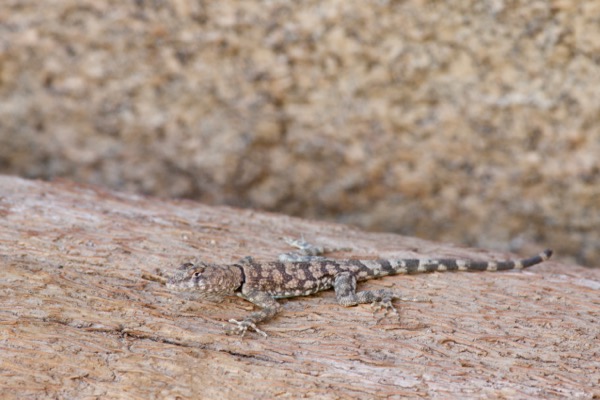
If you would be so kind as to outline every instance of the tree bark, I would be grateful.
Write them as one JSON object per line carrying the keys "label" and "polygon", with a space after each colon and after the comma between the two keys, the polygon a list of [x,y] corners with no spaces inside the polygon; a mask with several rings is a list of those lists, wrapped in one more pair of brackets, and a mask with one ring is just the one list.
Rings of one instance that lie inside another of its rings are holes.
{"label": "tree bark", "polygon": [[336,304],[333,292],[281,301],[283,312],[260,327],[270,335],[265,339],[251,331],[244,338],[223,335],[223,325],[231,318],[242,319],[254,306],[236,297],[217,304],[169,291],[161,282],[181,263],[199,257],[209,262],[230,263],[249,255],[258,260],[271,260],[288,249],[281,236],[301,237],[326,246],[354,248],[352,252],[332,254],[332,257],[447,257],[500,260],[511,255],[463,248],[390,234],[367,233],[345,226],[225,207],[211,207],[188,201],[169,201],[118,193],[62,181],[47,183],[0,175],[0,393],[6,398],[206,398],[211,399],[296,397],[345,398],[526,398],[599,397],[600,376],[600,270],[564,265],[550,261],[521,272],[485,273],[441,273],[390,277],[361,284],[361,289],[398,288],[410,297],[429,297],[432,303],[398,303],[401,321],[389,318],[377,323],[368,306],[345,308]]}

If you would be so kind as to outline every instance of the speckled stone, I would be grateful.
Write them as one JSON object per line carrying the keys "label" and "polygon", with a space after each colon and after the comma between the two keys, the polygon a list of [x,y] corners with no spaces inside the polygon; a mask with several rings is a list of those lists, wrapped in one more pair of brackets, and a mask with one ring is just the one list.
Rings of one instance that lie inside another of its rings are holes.
{"label": "speckled stone", "polygon": [[587,265],[600,258],[600,141],[600,30],[596,17],[600,12],[599,2],[553,1],[518,2],[457,0],[449,2],[408,1],[394,2],[305,1],[131,2],[76,0],[44,2],[10,0],[0,2],[0,172],[32,177],[63,177],[146,194],[195,198],[208,203],[253,207],[304,216],[337,220],[367,228],[526,253],[548,246]]}

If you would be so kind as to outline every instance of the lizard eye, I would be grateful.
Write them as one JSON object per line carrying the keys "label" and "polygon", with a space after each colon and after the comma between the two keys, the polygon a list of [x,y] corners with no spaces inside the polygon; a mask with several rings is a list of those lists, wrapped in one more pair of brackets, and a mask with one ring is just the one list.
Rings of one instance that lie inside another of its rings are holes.
{"label": "lizard eye", "polygon": [[189,263],[184,263],[180,265],[178,269],[181,270],[185,270],[190,268],[194,266],[194,264],[187,262]]}
{"label": "lizard eye", "polygon": [[193,277],[197,279],[198,278],[201,276],[201,271],[196,271],[195,273],[194,271]]}

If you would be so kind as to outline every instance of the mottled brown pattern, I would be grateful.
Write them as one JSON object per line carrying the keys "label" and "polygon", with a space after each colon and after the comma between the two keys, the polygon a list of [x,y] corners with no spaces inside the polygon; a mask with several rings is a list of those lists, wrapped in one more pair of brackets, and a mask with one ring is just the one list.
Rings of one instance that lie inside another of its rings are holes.
{"label": "mottled brown pattern", "polygon": [[[364,303],[372,303],[378,308],[397,313],[391,302],[395,299],[412,300],[403,298],[397,293],[391,290],[366,291],[356,292],[356,282],[377,278],[392,274],[406,274],[439,271],[496,271],[525,268],[545,261],[553,254],[549,249],[538,255],[527,259],[512,261],[480,261],[445,259],[337,260],[320,259],[312,261],[259,263],[249,259],[233,265],[196,264],[184,263],[169,281],[167,286],[180,290],[196,290],[202,298],[215,299],[230,295],[237,295],[261,307],[260,311],[252,313],[242,321],[231,320],[235,325],[227,332],[244,335],[248,327],[265,336],[264,332],[255,325],[272,317],[282,308],[275,299],[308,295],[334,287],[338,303],[344,306],[351,306]],[[303,242],[300,248],[311,254],[320,254],[319,249]]]}

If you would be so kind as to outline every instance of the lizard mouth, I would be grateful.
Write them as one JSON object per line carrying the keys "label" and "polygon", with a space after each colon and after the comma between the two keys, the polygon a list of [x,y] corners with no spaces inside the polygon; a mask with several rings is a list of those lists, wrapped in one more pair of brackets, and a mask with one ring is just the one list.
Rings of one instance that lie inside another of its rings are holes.
{"label": "lizard mouth", "polygon": [[170,280],[166,283],[166,287],[171,290],[179,292],[191,291],[197,289],[201,288],[197,286],[188,283],[174,282]]}

